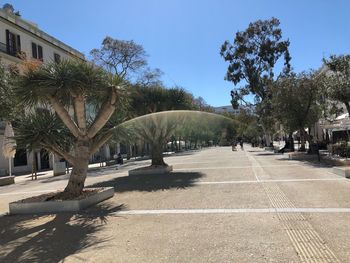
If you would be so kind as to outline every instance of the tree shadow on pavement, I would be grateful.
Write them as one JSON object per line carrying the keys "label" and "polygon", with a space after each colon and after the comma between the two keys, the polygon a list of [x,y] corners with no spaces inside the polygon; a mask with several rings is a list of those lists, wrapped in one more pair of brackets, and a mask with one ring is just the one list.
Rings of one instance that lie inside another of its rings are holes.
{"label": "tree shadow on pavement", "polygon": [[258,153],[253,156],[259,157],[262,156],[272,156],[276,155],[276,154],[272,152],[267,152],[269,153],[263,152],[265,153]]}
{"label": "tree shadow on pavement", "polygon": [[112,215],[116,212],[124,209],[123,205],[114,207],[105,204],[101,204],[78,214],[66,213],[46,215],[6,216],[0,218],[0,248],[0,262],[38,262],[45,263],[60,262],[68,256],[76,254],[82,250],[93,246],[97,249],[105,244],[110,238],[106,237],[102,238],[98,238],[96,234],[101,230],[108,221],[108,216]]}
{"label": "tree shadow on pavement", "polygon": [[200,152],[200,150],[187,150],[185,151],[181,151],[169,154],[164,156],[164,157],[169,158],[173,157],[186,156],[190,156]]}
{"label": "tree shadow on pavement", "polygon": [[257,149],[259,150],[247,150],[247,152],[253,152],[251,153],[258,152],[262,152],[265,150],[261,149]]}
{"label": "tree shadow on pavement", "polygon": [[319,162],[320,161],[316,160],[317,156],[314,157],[315,160],[309,160],[295,159],[283,158],[279,158],[275,159],[278,161],[291,162],[297,162],[306,166],[308,166],[320,168],[329,168],[333,167],[333,165],[322,162],[323,161]]}
{"label": "tree shadow on pavement", "polygon": [[184,188],[193,186],[196,180],[203,176],[203,173],[193,172],[172,172],[168,174],[152,175],[135,175],[119,177],[108,181],[97,183],[87,187],[114,187],[115,192],[140,191],[146,191],[150,192],[160,190],[164,190],[174,188]]}

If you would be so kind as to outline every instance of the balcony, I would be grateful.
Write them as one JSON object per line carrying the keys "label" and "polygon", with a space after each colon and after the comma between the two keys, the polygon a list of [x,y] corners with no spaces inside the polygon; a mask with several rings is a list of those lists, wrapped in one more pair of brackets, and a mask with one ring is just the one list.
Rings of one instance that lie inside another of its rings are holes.
{"label": "balcony", "polygon": [[10,47],[4,43],[0,42],[0,52],[7,54],[14,57],[22,59],[25,58],[25,52],[21,51],[19,51],[15,48],[14,47]]}

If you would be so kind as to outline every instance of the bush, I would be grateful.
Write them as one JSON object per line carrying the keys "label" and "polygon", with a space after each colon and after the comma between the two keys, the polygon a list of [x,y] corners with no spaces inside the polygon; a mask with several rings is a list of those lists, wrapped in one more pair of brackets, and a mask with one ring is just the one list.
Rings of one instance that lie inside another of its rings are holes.
{"label": "bush", "polygon": [[350,158],[350,145],[346,142],[342,142],[339,144],[333,144],[331,148],[332,155],[337,155],[341,157],[348,158]]}

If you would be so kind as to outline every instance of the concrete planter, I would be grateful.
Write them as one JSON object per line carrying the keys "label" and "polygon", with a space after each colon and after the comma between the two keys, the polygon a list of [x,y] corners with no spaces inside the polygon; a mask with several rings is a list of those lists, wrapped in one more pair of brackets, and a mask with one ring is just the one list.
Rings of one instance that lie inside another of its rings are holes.
{"label": "concrete planter", "polygon": [[4,177],[0,177],[0,186],[3,186],[13,184],[15,183],[15,179],[14,181],[15,176],[6,176]]}
{"label": "concrete planter", "polygon": [[274,147],[265,147],[264,150],[267,151],[274,151]]}
{"label": "concrete planter", "polygon": [[350,160],[346,159],[332,158],[332,156],[322,156],[322,161],[333,166],[350,166]]}
{"label": "concrete planter", "polygon": [[350,167],[333,167],[333,173],[346,178],[350,179]]}
{"label": "concrete planter", "polygon": [[294,153],[290,153],[288,156],[290,160],[313,161],[314,161],[318,160],[318,156],[314,154],[308,154],[304,152],[293,152]]}
{"label": "concrete planter", "polygon": [[64,162],[55,162],[53,165],[53,175],[56,176],[62,175],[66,174],[66,163]]}
{"label": "concrete planter", "polygon": [[[83,199],[77,200],[55,201],[28,202],[23,202],[19,201],[10,203],[9,206],[9,210],[11,215],[18,214],[34,214],[47,213],[70,212],[77,212],[82,210],[90,206],[110,198],[114,196],[114,188],[110,187],[106,188],[102,188],[104,189]],[[89,189],[94,189],[93,187]]]}
{"label": "concrete planter", "polygon": [[155,167],[144,167],[132,170],[128,170],[130,171],[128,172],[129,176],[134,175],[153,175],[164,174],[168,173],[173,170],[173,167],[171,166],[159,166]]}

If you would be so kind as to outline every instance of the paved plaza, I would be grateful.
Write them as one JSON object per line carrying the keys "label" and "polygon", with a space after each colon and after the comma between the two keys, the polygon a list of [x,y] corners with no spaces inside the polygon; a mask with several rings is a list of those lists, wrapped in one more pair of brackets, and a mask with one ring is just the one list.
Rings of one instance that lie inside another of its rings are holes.
{"label": "paved plaza", "polygon": [[[166,157],[166,162],[175,168],[170,175],[154,176],[128,176],[126,171],[151,163],[147,160],[129,163],[118,170],[112,167],[97,168],[90,171],[87,181],[88,186],[113,186],[116,192],[113,198],[78,214],[67,213],[50,215],[24,216],[10,216],[4,215],[0,217],[0,262],[350,262],[350,181],[333,174],[330,167],[306,162],[288,160],[286,155],[276,155],[260,149],[247,147],[243,150],[232,152],[230,147],[215,147]],[[16,185],[0,187],[0,214],[8,212],[8,203],[26,197],[64,188],[67,176],[53,177],[39,174],[39,180],[34,182],[25,177],[18,178]]]}

